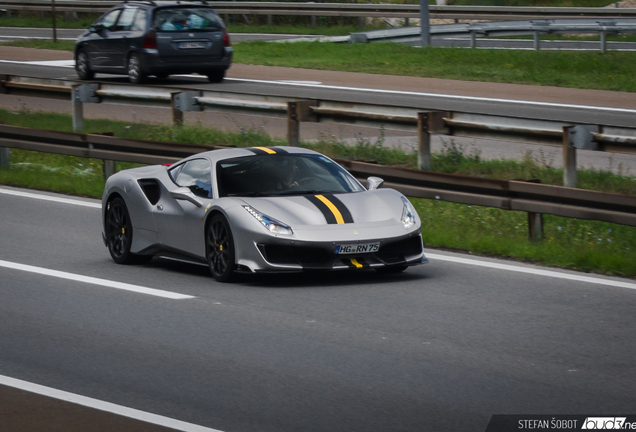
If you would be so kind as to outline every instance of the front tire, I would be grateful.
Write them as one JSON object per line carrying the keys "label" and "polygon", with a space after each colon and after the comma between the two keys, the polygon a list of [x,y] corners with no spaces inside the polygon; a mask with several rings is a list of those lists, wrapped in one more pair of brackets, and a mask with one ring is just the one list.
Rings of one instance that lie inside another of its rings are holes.
{"label": "front tire", "polygon": [[83,51],[80,51],[77,56],[76,61],[76,72],[80,80],[91,80],[94,76],[94,72],[90,68],[88,57]]}
{"label": "front tire", "polygon": [[235,262],[235,251],[232,233],[229,224],[223,215],[217,214],[211,218],[206,231],[206,253],[207,261],[213,276],[218,282],[229,282],[234,278]]}
{"label": "front tire", "polygon": [[141,61],[138,54],[132,53],[128,61],[128,74],[130,82],[134,84],[141,84],[145,82],[146,76],[142,69]]}

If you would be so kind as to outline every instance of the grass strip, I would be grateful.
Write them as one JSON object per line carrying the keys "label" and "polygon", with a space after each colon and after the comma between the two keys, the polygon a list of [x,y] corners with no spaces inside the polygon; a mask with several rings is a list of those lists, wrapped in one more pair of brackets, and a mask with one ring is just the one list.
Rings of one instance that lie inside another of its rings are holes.
{"label": "grass strip", "polygon": [[310,42],[284,43],[242,42],[235,45],[235,61],[239,63],[353,72],[477,81],[609,90],[636,92],[636,82],[633,78],[633,72],[636,67],[636,53],[610,51],[603,55],[597,52],[579,51],[544,51],[492,50],[432,47],[421,48],[391,43],[345,44]]}
{"label": "grass strip", "polygon": [[[236,63],[393,75],[489,82],[525,84],[632,92],[636,92],[636,82],[633,78],[633,72],[636,68],[636,53],[611,51],[604,54],[586,51],[542,51],[494,50],[431,47],[421,48],[389,43],[356,44],[344,44],[313,42],[279,43],[253,42],[241,42],[234,45]],[[21,41],[4,44],[15,46],[72,50],[73,44],[67,41],[60,41],[56,44],[49,41]]]}
{"label": "grass strip", "polygon": [[[509,258],[553,266],[620,276],[636,277],[636,228],[602,222],[581,220],[544,215],[545,240],[535,243],[528,241],[527,213],[423,199],[411,199],[423,222],[422,234],[426,246],[468,252],[474,254]],[[0,169],[0,184],[11,185],[100,198],[104,188],[102,160],[15,150],[10,153],[10,169]],[[241,129],[236,133],[222,132],[205,128],[200,125],[174,128],[168,126],[86,119],[86,133],[111,132],[118,137],[214,145],[255,146],[285,145],[285,141],[271,138],[260,131]],[[433,157],[434,170],[444,172],[469,173],[498,178],[511,178],[509,173],[514,173],[514,178],[534,178],[557,179],[563,172],[532,158],[522,161],[481,161],[476,154],[464,155],[461,148],[451,143]],[[314,143],[302,143],[306,147],[310,147],[334,157],[362,160],[372,160],[404,166],[414,167],[414,155],[407,155],[400,151],[383,148],[381,138],[374,142],[360,140],[353,146],[327,139]],[[15,113],[0,109],[0,119],[11,125],[66,131],[71,131],[71,118],[67,115],[23,111]],[[578,178],[604,189],[607,183],[618,185],[636,195],[636,178],[580,169]],[[130,163],[117,163],[117,170],[138,166]],[[594,180],[583,180],[589,176]]]}

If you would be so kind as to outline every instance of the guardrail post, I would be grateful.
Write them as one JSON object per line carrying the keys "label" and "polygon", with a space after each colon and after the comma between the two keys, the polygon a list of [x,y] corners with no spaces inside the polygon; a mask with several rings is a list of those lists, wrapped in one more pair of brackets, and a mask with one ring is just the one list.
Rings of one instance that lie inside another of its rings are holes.
{"label": "guardrail post", "polygon": [[97,83],[91,83],[93,84],[77,85],[73,85],[71,93],[72,103],[72,121],[73,131],[76,132],[81,131],[84,127],[83,103],[100,103],[100,98],[96,95],[96,91],[101,86]]}
{"label": "guardrail post", "polygon": [[171,92],[171,108],[173,124],[174,127],[182,127],[184,123],[184,111],[180,109],[178,101],[176,100],[180,92]]}
{"label": "guardrail post", "polygon": [[423,47],[431,45],[430,32],[429,4],[427,0],[420,0],[419,3],[420,14],[421,40],[421,46]]}
{"label": "guardrail post", "polygon": [[109,160],[103,160],[103,170],[104,180],[106,180],[111,176],[116,173],[116,165],[115,161]]}
{"label": "guardrail post", "polygon": [[541,21],[531,21],[532,26],[534,35],[534,50],[540,50],[540,32],[549,32],[549,21],[545,20]]}
{"label": "guardrail post", "polygon": [[317,26],[317,17],[315,16],[311,16],[311,26],[312,28],[316,28]]}
{"label": "guardrail post", "polygon": [[538,31],[534,31],[533,38],[534,43],[533,46],[534,50],[538,51],[539,49],[540,51],[540,32]]}
{"label": "guardrail post", "polygon": [[602,28],[600,32],[600,51],[603,55],[604,54],[606,53],[607,41],[607,29],[604,27],[616,25],[615,21],[599,21],[598,24],[602,26]]}
{"label": "guardrail post", "polygon": [[287,102],[287,131],[288,145],[290,146],[299,147],[299,123],[297,113],[297,102]]}
{"label": "guardrail post", "polygon": [[266,22],[268,26],[271,26],[273,21],[272,20],[272,15],[267,15],[266,18]]}
{"label": "guardrail post", "polygon": [[445,124],[444,118],[450,116],[450,112],[434,111],[417,113],[418,123],[418,168],[422,170],[426,170],[430,169],[431,163],[431,144],[430,146],[431,135],[436,134],[448,134],[449,130]]}
{"label": "guardrail post", "polygon": [[199,103],[198,99],[201,95],[201,91],[187,91],[185,92],[171,92],[171,107],[173,123],[173,127],[182,127],[184,123],[184,112],[189,111],[203,111],[203,106]]}
{"label": "guardrail post", "polygon": [[83,105],[81,94],[80,85],[73,85],[72,88],[72,129],[74,133],[80,131],[84,128]]}
{"label": "guardrail post", "polygon": [[417,115],[418,141],[418,168],[422,170],[429,170],[431,166],[431,158],[430,135],[428,129],[428,117],[430,113],[424,112],[419,112]]}
{"label": "guardrail post", "polygon": [[10,155],[9,148],[0,147],[0,168],[9,168],[10,166],[10,162],[9,157]]}
{"label": "guardrail post", "polygon": [[563,126],[563,165],[564,169],[563,182],[565,187],[577,188],[577,175],[576,148],[571,143],[570,133],[574,126]]}
{"label": "guardrail post", "polygon": [[529,239],[534,242],[541,240],[544,236],[543,221],[543,214],[539,213],[532,212],[528,212],[528,221],[529,235]]}

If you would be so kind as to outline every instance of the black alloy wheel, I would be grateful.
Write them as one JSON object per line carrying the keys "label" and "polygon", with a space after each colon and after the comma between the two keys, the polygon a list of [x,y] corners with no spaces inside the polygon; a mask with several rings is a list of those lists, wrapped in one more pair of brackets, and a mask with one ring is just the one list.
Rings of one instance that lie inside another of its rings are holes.
{"label": "black alloy wheel", "polygon": [[88,57],[82,50],[77,54],[76,63],[76,72],[80,80],[89,80],[94,78],[94,72],[90,68]]}
{"label": "black alloy wheel", "polygon": [[130,82],[134,84],[141,84],[145,82],[146,76],[142,69],[141,61],[138,54],[132,53],[128,61],[128,74]]}
{"label": "black alloy wheel", "polygon": [[212,274],[215,279],[220,282],[228,282],[232,280],[234,276],[235,264],[235,254],[233,238],[229,225],[225,217],[220,214],[216,214],[210,220],[206,234],[206,254],[208,263]]}
{"label": "black alloy wheel", "polygon": [[132,241],[133,232],[130,218],[125,202],[120,198],[116,198],[109,203],[106,214],[105,228],[106,234],[107,246],[110,254],[114,261],[119,264],[128,264],[133,262],[133,254],[130,252]]}

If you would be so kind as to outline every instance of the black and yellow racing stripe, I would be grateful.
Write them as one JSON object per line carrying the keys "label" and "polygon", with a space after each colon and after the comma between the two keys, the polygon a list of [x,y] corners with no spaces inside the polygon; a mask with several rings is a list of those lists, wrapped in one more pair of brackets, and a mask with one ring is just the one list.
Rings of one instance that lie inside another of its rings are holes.
{"label": "black and yellow racing stripe", "polygon": [[335,196],[331,194],[326,194],[322,195],[312,195],[307,197],[323,214],[328,224],[340,224],[353,223],[353,219],[351,214],[345,205]]}
{"label": "black and yellow racing stripe", "polygon": [[269,155],[278,154],[286,154],[287,152],[286,150],[277,148],[263,147],[250,147],[252,148],[247,148],[245,149],[251,151],[257,155],[264,155],[271,154]]}

